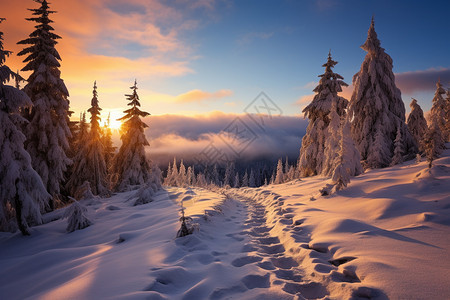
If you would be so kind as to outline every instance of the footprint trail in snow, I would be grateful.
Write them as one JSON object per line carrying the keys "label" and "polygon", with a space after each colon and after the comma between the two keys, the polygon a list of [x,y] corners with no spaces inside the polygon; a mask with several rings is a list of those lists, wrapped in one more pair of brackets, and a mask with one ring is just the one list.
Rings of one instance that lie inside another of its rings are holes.
{"label": "footprint trail in snow", "polygon": [[269,235],[272,228],[266,224],[265,206],[247,198],[233,199],[229,198],[213,212],[209,212],[204,219],[200,221],[200,231],[188,236],[176,239],[174,249],[165,261],[166,265],[151,270],[150,274],[152,281],[145,290],[149,292],[150,299],[312,299],[321,298],[327,295],[327,290],[322,284],[305,280],[303,272],[296,261],[291,257],[287,255],[285,249],[277,237]]}

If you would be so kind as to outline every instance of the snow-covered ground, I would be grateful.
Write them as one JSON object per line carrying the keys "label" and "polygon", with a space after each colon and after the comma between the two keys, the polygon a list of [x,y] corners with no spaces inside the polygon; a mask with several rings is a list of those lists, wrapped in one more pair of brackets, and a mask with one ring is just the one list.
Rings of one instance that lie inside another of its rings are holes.
{"label": "snow-covered ground", "polygon": [[[134,192],[121,193],[110,198],[87,200],[88,216],[94,223],[90,227],[70,233],[65,231],[67,221],[59,219],[31,229],[31,237],[24,237],[17,233],[0,233],[0,299],[288,299],[345,298],[440,299],[450,298],[450,150],[429,171],[425,163],[410,162],[390,168],[369,171],[353,179],[346,189],[330,196],[321,196],[319,190],[329,182],[322,177],[313,177],[284,184],[262,187],[210,191],[198,188],[168,188],[158,193],[152,203],[132,207],[132,201],[127,201]],[[174,238],[180,226],[179,215],[180,201],[186,208],[185,212],[199,226],[195,234],[180,238]],[[44,217],[49,221],[58,217],[63,212],[54,212]]]}

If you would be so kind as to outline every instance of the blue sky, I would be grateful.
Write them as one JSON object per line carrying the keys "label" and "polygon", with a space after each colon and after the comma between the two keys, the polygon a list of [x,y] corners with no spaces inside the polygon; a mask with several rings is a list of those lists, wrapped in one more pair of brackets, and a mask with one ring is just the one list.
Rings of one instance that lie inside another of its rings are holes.
{"label": "blue sky", "polygon": [[[178,93],[195,88],[208,90],[231,89],[234,93],[228,100],[240,104],[235,106],[226,107],[222,101],[199,110],[214,109],[237,112],[249,102],[262,90],[283,107],[283,112],[290,114],[298,112],[292,104],[301,97],[312,93],[313,84],[309,83],[318,81],[317,75],[321,74],[323,70],[322,66],[330,48],[334,57],[339,63],[334,70],[344,76],[346,82],[351,84],[352,77],[359,69],[366,53],[359,47],[365,40],[372,15],[375,16],[376,30],[384,48],[394,61],[394,72],[399,73],[442,68],[446,68],[448,77],[450,43],[445,37],[449,29],[447,14],[450,5],[444,1],[430,5],[423,1],[341,1],[324,0],[320,1],[238,1],[230,5],[219,3],[217,10],[221,11],[218,17],[203,24],[200,28],[188,34],[186,38],[194,45],[195,51],[199,57],[191,62],[191,66],[195,73],[172,79],[161,86],[165,91]],[[411,96],[416,96],[426,111],[429,108],[434,88],[434,83],[428,91],[409,93],[403,92],[407,107]],[[441,78],[448,81],[449,77]]]}

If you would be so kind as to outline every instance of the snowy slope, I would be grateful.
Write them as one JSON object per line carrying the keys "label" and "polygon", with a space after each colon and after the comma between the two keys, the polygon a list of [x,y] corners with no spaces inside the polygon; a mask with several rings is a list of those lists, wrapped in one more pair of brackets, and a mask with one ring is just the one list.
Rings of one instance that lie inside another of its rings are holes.
{"label": "snowy slope", "polygon": [[281,185],[268,186],[269,193],[261,189],[251,189],[236,191],[239,195],[252,198],[269,207],[268,222],[274,226],[270,233],[279,237],[284,246],[301,265],[309,275],[327,283],[332,296],[346,298],[350,295],[365,297],[388,297],[394,299],[450,299],[450,158],[448,149],[444,157],[437,160],[431,171],[427,169],[426,161],[418,164],[411,162],[391,168],[370,171],[353,179],[348,188],[331,196],[321,196],[319,190],[326,185],[327,180],[320,177],[313,177]]}
{"label": "snowy slope", "polygon": [[[134,192],[121,193],[106,199],[96,199],[85,202],[89,210],[88,215],[94,224],[87,228],[71,233],[65,233],[66,220],[49,221],[62,215],[62,210],[46,215],[48,223],[31,229],[32,237],[24,237],[17,233],[0,233],[0,299],[311,299],[322,298],[341,299],[345,298],[402,299],[444,299],[450,296],[450,154],[448,150],[444,157],[437,160],[433,169],[427,170],[425,161],[419,164],[409,162],[395,167],[370,171],[353,179],[347,188],[331,196],[321,196],[319,192],[329,181],[322,177],[312,177],[284,184],[255,188],[210,191],[198,188],[168,188],[158,193],[153,203],[133,207],[131,201],[127,201]],[[193,235],[174,239],[179,226],[179,208],[182,201],[187,215],[192,216],[199,229]]]}

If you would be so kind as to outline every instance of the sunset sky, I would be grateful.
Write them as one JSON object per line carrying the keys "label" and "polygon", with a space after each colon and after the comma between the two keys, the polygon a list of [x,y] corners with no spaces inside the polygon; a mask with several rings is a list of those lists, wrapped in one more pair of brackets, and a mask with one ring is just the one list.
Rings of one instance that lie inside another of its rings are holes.
{"label": "sunset sky", "polygon": [[[298,115],[311,98],[329,50],[339,63],[335,68],[349,85],[353,76],[359,69],[366,53],[360,47],[365,41],[371,17],[375,16],[375,27],[382,45],[393,59],[395,76],[408,112],[412,95],[426,111],[430,108],[436,81],[440,76],[445,88],[449,86],[450,74],[448,13],[450,6],[449,1],[396,1],[384,0],[370,1],[348,0],[273,1],[181,0],[52,0],[50,6],[59,13],[53,15],[55,32],[63,37],[57,46],[62,58],[62,76],[70,92],[71,109],[75,111],[74,118],[78,118],[79,112],[89,109],[93,82],[97,81],[100,104],[105,114],[110,111],[118,118],[126,105],[125,96],[136,77],[143,109],[154,115],[172,114],[193,116],[218,111],[234,114],[243,113],[244,108],[263,90],[281,109],[283,115]],[[5,48],[17,53],[21,48],[15,43],[27,37],[35,25],[24,18],[32,16],[26,8],[38,8],[38,4],[30,0],[0,0],[1,16],[8,20],[0,25],[5,34]],[[23,67],[22,59],[13,55],[6,63],[13,68],[19,69]],[[342,93],[350,99],[352,86]]]}
{"label": "sunset sky", "polygon": [[[77,112],[88,108],[94,79],[98,82],[100,100],[103,108],[121,110],[126,102],[123,95],[136,77],[144,108],[153,114],[180,113],[202,113],[216,110],[238,113],[261,91],[265,91],[281,108],[285,114],[299,114],[300,107],[295,104],[311,94],[329,50],[339,63],[335,69],[350,85],[353,74],[358,71],[365,54],[359,47],[365,40],[371,16],[375,15],[376,29],[383,46],[394,61],[394,72],[399,73],[399,83],[404,99],[408,105],[411,96],[418,97],[419,102],[428,110],[435,81],[440,76],[446,86],[450,77],[448,29],[448,11],[450,4],[446,1],[434,1],[432,6],[424,1],[348,1],[326,0],[304,1],[220,1],[206,0],[190,1],[108,0],[50,0],[52,8],[59,12],[52,16],[56,32],[63,37],[57,47],[62,57],[62,76],[69,89],[72,109]],[[5,47],[17,53],[20,48],[14,44],[29,34],[34,24],[23,19],[32,15],[25,8],[35,8],[39,5],[30,0],[0,0],[2,16],[8,19],[2,26],[5,36]],[[18,69],[23,66],[19,59],[13,57],[7,62]],[[423,79],[418,86],[414,80]]]}

